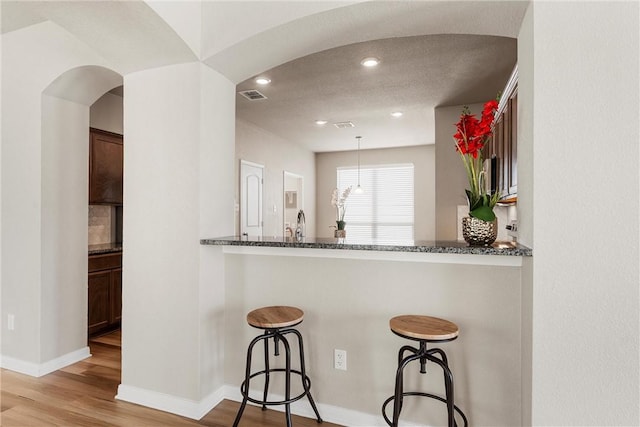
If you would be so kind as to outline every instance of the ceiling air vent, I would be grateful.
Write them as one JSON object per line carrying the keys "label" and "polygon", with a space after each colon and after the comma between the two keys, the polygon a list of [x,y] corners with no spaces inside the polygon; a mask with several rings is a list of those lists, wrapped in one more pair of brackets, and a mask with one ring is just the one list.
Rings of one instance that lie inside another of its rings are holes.
{"label": "ceiling air vent", "polygon": [[267,99],[267,97],[257,90],[246,90],[244,91],[240,91],[239,93],[244,97],[252,101],[257,100]]}
{"label": "ceiling air vent", "polygon": [[349,121],[345,122],[342,122],[334,123],[334,126],[340,129],[352,128],[356,126],[351,122]]}

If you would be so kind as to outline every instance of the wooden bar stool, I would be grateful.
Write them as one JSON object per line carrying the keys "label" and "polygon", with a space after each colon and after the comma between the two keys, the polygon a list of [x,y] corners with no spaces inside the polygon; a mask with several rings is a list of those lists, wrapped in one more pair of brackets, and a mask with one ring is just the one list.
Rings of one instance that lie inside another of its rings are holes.
{"label": "wooden bar stool", "polygon": [[[286,423],[288,427],[292,426],[290,404],[306,396],[310,403],[316,415],[318,423],[323,423],[310,392],[311,381],[306,374],[304,358],[303,341],[301,334],[293,327],[303,322],[304,312],[298,308],[286,306],[271,306],[257,309],[250,312],[247,316],[247,321],[250,326],[264,330],[263,334],[258,336],[251,341],[247,353],[245,378],[240,388],[243,399],[235,420],[233,426],[237,427],[248,401],[261,405],[264,411],[267,405],[285,405]],[[285,372],[285,399],[280,401],[268,401],[268,391],[270,374],[274,372]],[[274,355],[279,356],[279,343],[282,342],[285,350],[285,368],[270,368],[268,343],[270,338],[274,339],[275,350]],[[251,363],[253,348],[259,341],[264,341],[264,357],[265,369],[251,374]],[[299,349],[300,363],[300,370],[291,369],[291,355],[289,343],[285,335],[292,334],[297,336]],[[250,379],[260,375],[266,376],[262,400],[249,397],[250,385]],[[304,391],[297,396],[291,397],[291,373],[300,375]]]}
{"label": "wooden bar stool", "polygon": [[[448,415],[448,426],[453,427],[457,426],[454,415],[456,411],[462,417],[465,427],[468,425],[466,416],[454,403],[454,397],[453,376],[448,366],[448,360],[443,350],[437,348],[427,349],[427,343],[452,341],[458,337],[459,330],[456,324],[446,320],[433,317],[416,315],[404,315],[395,317],[390,320],[390,328],[393,333],[401,337],[419,342],[419,349],[408,345],[402,346],[398,355],[398,365],[395,384],[395,393],[384,402],[382,408],[382,413],[387,424],[393,427],[397,427],[404,396],[419,396],[428,397],[446,403]],[[431,361],[443,368],[446,399],[430,393],[414,392],[403,392],[403,370],[411,361],[420,360],[420,373],[426,373],[426,362]],[[386,406],[393,401],[393,420],[389,419],[386,414]],[[412,353],[408,356],[404,357],[405,352]]]}

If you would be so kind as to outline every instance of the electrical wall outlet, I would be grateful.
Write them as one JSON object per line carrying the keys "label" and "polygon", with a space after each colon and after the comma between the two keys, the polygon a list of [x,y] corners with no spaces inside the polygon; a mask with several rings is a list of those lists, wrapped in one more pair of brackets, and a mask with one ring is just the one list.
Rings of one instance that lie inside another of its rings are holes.
{"label": "electrical wall outlet", "polygon": [[7,326],[8,330],[14,330],[15,328],[15,316],[12,314],[8,314],[7,321]]}
{"label": "electrical wall outlet", "polygon": [[347,371],[347,354],[346,350],[344,350],[334,349],[334,369],[343,370]]}

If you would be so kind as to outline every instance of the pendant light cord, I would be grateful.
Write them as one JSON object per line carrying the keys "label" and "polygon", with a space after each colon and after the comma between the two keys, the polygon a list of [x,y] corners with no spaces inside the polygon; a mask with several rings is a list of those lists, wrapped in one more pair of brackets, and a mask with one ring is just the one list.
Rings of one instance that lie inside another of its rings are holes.
{"label": "pendant light cord", "polygon": [[357,155],[358,161],[358,187],[360,187],[360,143],[361,137],[359,136],[357,137],[358,141],[358,157]]}
{"label": "pendant light cord", "polygon": [[358,170],[358,183],[357,187],[355,191],[356,194],[360,194],[364,191],[363,190],[360,185],[360,146],[361,136],[356,136],[356,137],[358,144],[357,152]]}

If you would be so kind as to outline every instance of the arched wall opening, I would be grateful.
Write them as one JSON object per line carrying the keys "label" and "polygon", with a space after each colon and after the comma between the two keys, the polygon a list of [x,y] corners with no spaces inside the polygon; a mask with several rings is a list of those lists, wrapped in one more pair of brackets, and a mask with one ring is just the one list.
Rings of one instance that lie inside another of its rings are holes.
{"label": "arched wall opening", "polygon": [[[238,82],[252,77],[288,61],[330,48],[342,46],[353,43],[404,35],[408,27],[404,25],[397,25],[396,29],[382,28],[368,29],[361,35],[350,33],[344,28],[332,33],[331,46],[327,45],[328,38],[315,37],[314,33],[319,17],[306,17],[245,41],[204,62],[221,71],[233,81]],[[497,18],[500,14],[489,15],[487,20],[479,19],[473,13],[455,14],[455,6],[449,4],[430,5],[439,12],[428,17],[423,14],[416,14],[408,22],[412,23],[422,20],[425,24],[420,32],[411,35],[458,33],[482,35],[499,35],[517,39],[527,3],[523,2],[518,5],[521,15],[515,14],[511,20],[502,22]],[[517,424],[522,410],[526,413],[529,400],[526,389],[521,397],[519,393],[510,393],[507,405],[510,409],[501,412],[501,420],[507,425]],[[232,341],[239,333],[236,323],[228,321],[225,330],[226,339],[225,356],[226,360],[232,360],[242,346]],[[509,378],[503,382],[514,390],[519,390],[523,383],[519,374],[521,369],[527,370],[526,362],[521,365],[519,362],[510,366]],[[357,401],[344,398],[341,403],[350,409],[372,413],[375,409]],[[467,406],[478,413],[486,409],[473,394]],[[311,357],[321,361],[322,356],[329,353],[331,349],[321,348],[319,344],[311,353]],[[293,46],[289,49],[279,49],[274,53],[272,46],[279,46],[278,39],[290,39]],[[228,305],[225,312],[228,319],[241,319],[241,315],[234,311],[234,307]],[[225,379],[234,377],[235,373],[241,371],[235,366],[225,371]],[[386,23],[398,23],[403,21],[396,16],[388,16]],[[236,301],[236,295],[227,287],[227,295],[230,301]],[[513,295],[510,305],[519,306],[518,295]],[[518,350],[513,352],[513,357],[518,360],[523,354]],[[330,11],[335,14],[335,22],[340,22],[339,11]],[[458,19],[453,27],[450,17],[455,15]],[[252,64],[241,64],[251,58]],[[249,291],[243,297],[250,301]],[[466,4],[472,6],[481,8],[480,4]],[[382,336],[377,340],[378,344],[386,337]],[[370,371],[380,371],[374,365]],[[328,398],[323,403],[333,404]],[[327,391],[319,385],[321,392]],[[367,5],[356,6],[365,9]],[[350,386],[345,383],[344,390]],[[235,61],[230,58],[242,58]],[[490,13],[484,9],[483,14]],[[492,5],[499,10],[500,6]],[[519,337],[519,332],[513,335]],[[259,302],[251,301],[254,305]],[[519,311],[514,319],[520,315]],[[377,332],[371,332],[371,336]],[[499,418],[493,418],[494,422]]]}
{"label": "arched wall opening", "polygon": [[[491,2],[457,2],[422,1],[418,2],[358,2],[344,6],[332,7],[317,13],[312,12],[300,14],[298,18],[279,24],[249,35],[222,49],[214,49],[217,39],[206,40],[211,31],[206,31],[203,46],[202,62],[219,72],[236,84],[259,73],[298,58],[329,49],[356,43],[389,38],[444,34],[484,35],[517,38],[526,11],[529,5],[529,1]],[[214,22],[219,19],[214,2],[203,7],[203,16],[206,20]]]}
{"label": "arched wall opening", "polygon": [[89,110],[91,105],[106,92],[122,84],[122,75],[100,66],[83,66],[68,70],[53,81],[42,93],[41,151],[41,293],[42,299],[41,322],[41,360],[48,361],[64,356],[79,359],[89,355],[87,344],[87,266]]}

